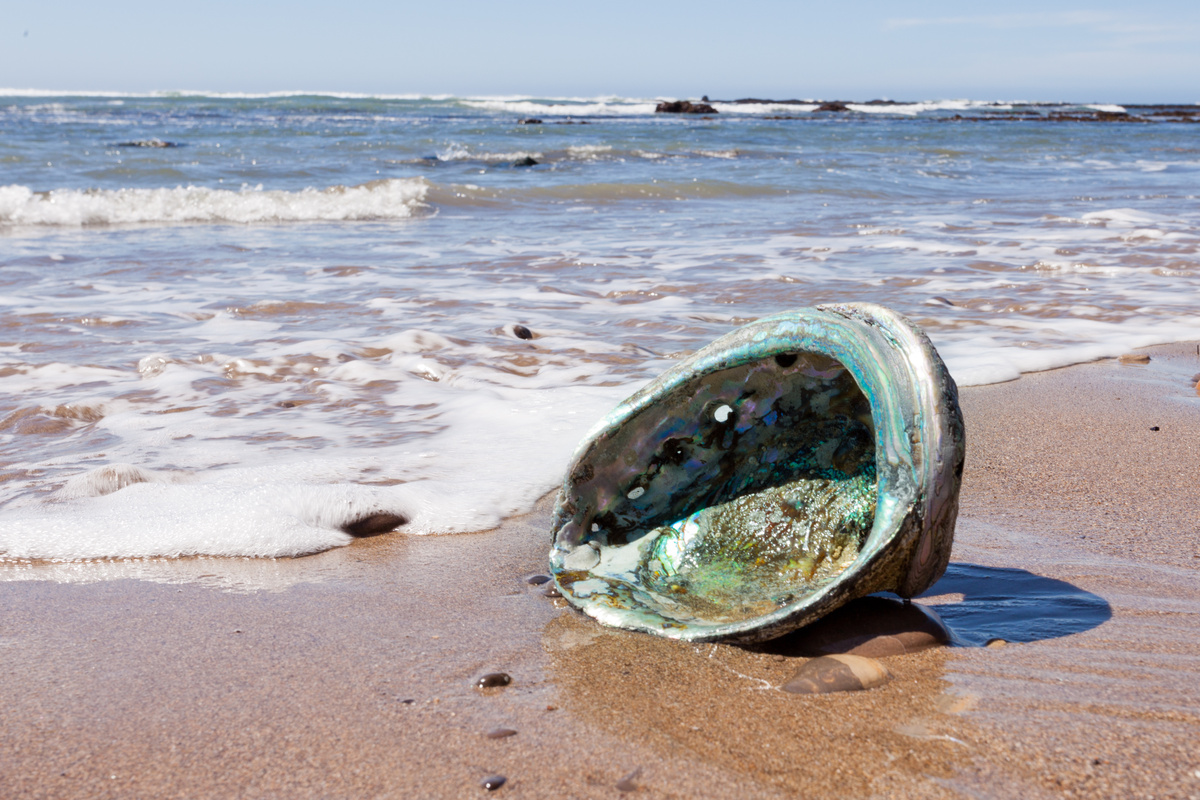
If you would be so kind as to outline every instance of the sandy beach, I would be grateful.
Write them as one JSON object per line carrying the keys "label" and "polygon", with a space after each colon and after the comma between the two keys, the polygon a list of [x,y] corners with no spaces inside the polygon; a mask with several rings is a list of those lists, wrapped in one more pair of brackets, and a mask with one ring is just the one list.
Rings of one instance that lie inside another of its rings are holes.
{"label": "sandy beach", "polygon": [[[1200,360],[1195,343],[1151,348],[1147,365],[1102,361],[961,391],[969,439],[960,518],[950,572],[919,602],[941,614],[962,645],[884,658],[895,679],[871,691],[800,697],[776,689],[804,662],[783,643],[760,649],[680,643],[603,628],[523,580],[547,569],[549,497],[533,513],[481,534],[418,537],[389,534],[302,559],[207,559],[4,566],[0,592],[0,796],[14,798],[617,797],[1200,798],[1200,491],[1200,399],[1193,384]],[[473,682],[494,670],[512,675],[509,687],[480,690]],[[491,794],[480,782],[495,774],[507,781]]]}

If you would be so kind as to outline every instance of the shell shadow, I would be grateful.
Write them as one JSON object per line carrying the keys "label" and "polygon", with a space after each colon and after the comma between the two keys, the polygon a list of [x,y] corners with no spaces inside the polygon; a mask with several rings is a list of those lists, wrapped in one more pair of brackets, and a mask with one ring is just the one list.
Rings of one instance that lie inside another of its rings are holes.
{"label": "shell shadow", "polygon": [[[953,562],[940,580],[911,605],[890,594],[878,594],[856,599],[812,624],[768,642],[742,647],[776,655],[812,657],[840,653],[879,658],[947,644],[963,647],[981,647],[998,638],[1011,643],[1025,643],[1061,637],[1098,627],[1113,616],[1111,606],[1102,598],[1067,582],[1021,570]],[[937,604],[921,603],[921,597],[945,599]]]}
{"label": "shell shadow", "polygon": [[1021,569],[993,567],[967,563],[951,563],[942,579],[925,592],[922,597],[961,594],[962,601],[937,604],[932,607],[952,632],[954,644],[961,646],[983,646],[989,641],[999,638],[1011,643],[1027,643],[1066,636],[1096,628],[1112,617],[1112,607],[1103,598],[1065,581],[1038,575]]}

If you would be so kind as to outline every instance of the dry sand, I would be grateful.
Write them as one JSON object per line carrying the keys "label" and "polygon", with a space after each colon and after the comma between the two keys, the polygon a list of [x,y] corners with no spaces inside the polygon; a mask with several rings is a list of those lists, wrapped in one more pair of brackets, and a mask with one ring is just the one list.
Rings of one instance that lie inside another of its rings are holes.
{"label": "dry sand", "polygon": [[[491,774],[507,776],[496,797],[1200,797],[1200,401],[1189,378],[1200,370],[1195,344],[1152,349],[1149,365],[1101,362],[961,392],[969,434],[963,503],[951,572],[920,602],[939,611],[967,646],[1002,637],[1008,645],[942,648],[884,659],[895,680],[870,692],[795,696],[775,689],[803,663],[786,645],[756,651],[725,645],[691,645],[602,628],[521,580],[546,568],[549,504],[492,532],[444,537],[383,536],[312,557],[280,561],[210,559],[0,567],[0,798],[491,797],[479,782]],[[507,688],[477,690],[473,679],[499,669],[513,676]],[[503,739],[486,736],[501,726],[518,732]]]}

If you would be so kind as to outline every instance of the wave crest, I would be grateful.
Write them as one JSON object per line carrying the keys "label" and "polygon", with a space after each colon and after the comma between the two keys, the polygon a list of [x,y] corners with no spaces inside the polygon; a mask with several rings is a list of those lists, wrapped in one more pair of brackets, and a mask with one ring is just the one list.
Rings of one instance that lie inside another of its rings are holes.
{"label": "wave crest", "polygon": [[429,184],[422,178],[378,180],[355,186],[334,186],[322,189],[308,188],[299,191],[265,190],[260,186],[231,190],[191,186],[170,188],[124,188],[113,190],[86,190],[64,189],[38,193],[23,185],[0,186],[0,225],[59,226],[84,226],[141,223],[227,222],[232,223],[386,220],[405,219],[423,207]]}

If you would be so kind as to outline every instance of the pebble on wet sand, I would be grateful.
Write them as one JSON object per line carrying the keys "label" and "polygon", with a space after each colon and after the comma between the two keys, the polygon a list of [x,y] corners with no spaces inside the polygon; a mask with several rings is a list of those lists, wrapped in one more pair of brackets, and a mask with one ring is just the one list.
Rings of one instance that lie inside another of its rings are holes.
{"label": "pebble on wet sand", "polygon": [[491,775],[481,780],[481,784],[486,790],[493,791],[498,789],[506,783],[506,777],[502,775]]}
{"label": "pebble on wet sand", "polygon": [[1145,354],[1129,353],[1118,357],[1118,362],[1125,364],[1143,364],[1150,363],[1151,357]]}
{"label": "pebble on wet sand", "polygon": [[344,532],[359,538],[364,538],[390,532],[408,523],[408,519],[402,515],[386,512],[379,512],[347,523],[341,528]]}
{"label": "pebble on wet sand", "polygon": [[501,727],[490,731],[485,735],[490,739],[501,739],[510,737],[517,734],[516,730]]}
{"label": "pebble on wet sand", "polygon": [[873,659],[857,656],[839,654],[812,659],[802,666],[791,679],[781,687],[785,691],[798,694],[814,694],[871,689],[884,684],[891,679],[891,675],[883,664]]}
{"label": "pebble on wet sand", "polygon": [[534,574],[526,577],[524,580],[526,584],[537,586],[544,584],[550,581],[551,579],[548,575],[542,574]]}
{"label": "pebble on wet sand", "polygon": [[547,597],[554,598],[558,598],[563,597],[556,584],[550,582],[543,591],[542,594]]}
{"label": "pebble on wet sand", "polygon": [[516,337],[523,340],[530,340],[533,338],[533,334],[529,328],[523,325],[515,324],[513,327],[513,332]]}
{"label": "pebble on wet sand", "polygon": [[475,687],[481,689],[504,687],[509,685],[512,681],[511,676],[506,673],[500,672],[486,673],[475,681]]}

